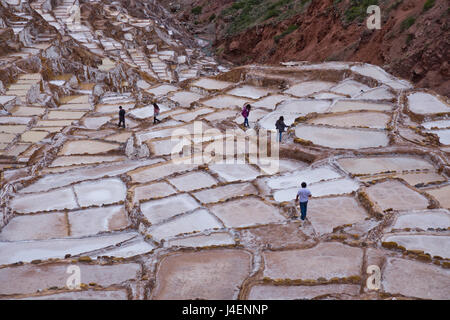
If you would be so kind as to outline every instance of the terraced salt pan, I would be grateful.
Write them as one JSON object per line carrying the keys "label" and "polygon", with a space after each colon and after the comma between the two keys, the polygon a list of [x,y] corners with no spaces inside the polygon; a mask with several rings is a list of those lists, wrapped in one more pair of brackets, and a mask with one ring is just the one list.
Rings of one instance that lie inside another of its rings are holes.
{"label": "terraced salt pan", "polygon": [[222,81],[206,78],[202,78],[192,83],[193,86],[195,86],[206,89],[207,90],[222,90],[227,88],[234,84],[235,83]]}
{"label": "terraced salt pan", "polygon": [[14,140],[16,136],[15,134],[9,133],[0,133],[0,143],[8,144]]}
{"label": "terraced salt pan", "polygon": [[119,106],[123,106],[121,107],[126,111],[128,111],[134,108],[136,104],[132,103],[124,103],[122,104],[99,104],[97,105],[95,110],[97,113],[101,113],[105,114],[113,113],[118,114],[119,110]]}
{"label": "terraced salt pan", "polygon": [[430,121],[422,123],[421,125],[427,129],[437,128],[441,129],[450,128],[450,120],[438,120],[436,121]]}
{"label": "terraced salt pan", "polygon": [[83,182],[74,186],[75,193],[77,194],[77,200],[81,207],[85,207],[95,205],[102,205],[120,202],[125,200],[127,190],[126,186],[120,179],[116,178],[112,178],[108,179],[104,179],[96,181]]}
{"label": "terraced salt pan", "polygon": [[410,229],[419,228],[426,231],[428,228],[439,229],[446,229],[450,227],[450,213],[446,210],[438,209],[433,210],[427,210],[415,212],[409,212],[402,214],[398,216],[393,224],[391,229],[401,229],[412,228]]}
{"label": "terraced salt pan", "polygon": [[175,93],[170,96],[170,100],[179,103],[180,106],[185,107],[189,107],[193,102],[197,101],[202,98],[204,96],[197,93],[196,93],[188,91],[180,91]]}
{"label": "terraced salt pan", "polygon": [[[129,112],[129,114],[139,119],[144,119],[149,118],[154,116],[154,110],[153,106],[146,106],[146,107],[135,109]],[[157,105],[160,107],[160,111],[163,112],[170,110],[167,106],[160,104]]]}
{"label": "terraced salt pan", "polygon": [[[31,265],[25,265],[17,267],[5,268],[0,270],[0,279],[12,279],[17,277],[17,281],[11,281],[0,289],[1,294],[35,293],[39,290],[42,291],[53,287],[62,288],[66,288],[66,282],[69,274],[66,271],[69,264],[48,264],[39,266]],[[127,264],[105,265],[98,265],[80,264],[76,265],[80,268],[81,278],[81,282],[86,284],[91,283],[95,283],[105,288],[115,284],[119,285],[125,281],[133,279],[139,276],[141,267],[136,263],[125,263]],[[55,296],[67,295],[71,294],[76,295],[85,295],[87,291],[77,291],[79,292],[61,293]],[[96,291],[95,295],[101,293],[110,292],[108,291]]]}
{"label": "terraced salt pan", "polygon": [[34,107],[30,107],[19,106],[15,107],[10,111],[12,115],[17,117],[22,116],[40,116],[44,114],[46,110],[45,108]]}
{"label": "terraced salt pan", "polygon": [[89,104],[89,95],[73,95],[71,96],[66,96],[61,98],[60,101],[61,104]]}
{"label": "terraced salt pan", "polygon": [[318,92],[330,89],[331,87],[335,85],[336,84],[331,82],[317,81],[307,81],[295,85],[289,88],[289,89],[283,92],[290,94],[291,94],[298,97],[305,97]]}
{"label": "terraced salt pan", "polygon": [[49,133],[45,131],[29,131],[22,134],[21,139],[23,142],[27,142],[34,143],[38,142],[45,138]]}
{"label": "terraced salt pan", "polygon": [[336,197],[332,198],[313,199],[315,200],[308,202],[308,219],[312,224],[315,231],[320,235],[332,232],[334,228],[341,225],[357,223],[363,221],[367,216],[366,212],[353,197]]}
{"label": "terraced salt pan", "polygon": [[395,96],[391,93],[387,87],[381,86],[383,87],[379,87],[366,91],[355,97],[356,99],[365,100],[390,100],[395,98]]}
{"label": "terraced salt pan", "polygon": [[252,257],[248,252],[241,250],[235,250],[226,249],[222,250],[210,250],[201,252],[177,253],[163,258],[157,270],[156,277],[156,287],[152,295],[152,299],[163,300],[202,299],[227,300],[236,299],[238,295],[240,287],[251,271],[251,263]]}
{"label": "terraced salt pan", "polygon": [[338,93],[347,95],[351,97],[353,97],[362,93],[363,92],[370,90],[370,87],[361,83],[352,80],[348,80],[348,79],[343,81],[339,84],[335,86],[330,88],[330,91]]}
{"label": "terraced salt pan", "polygon": [[159,164],[149,167],[143,168],[129,172],[128,174],[131,178],[133,182],[142,183],[151,182],[176,173],[180,173],[185,171],[192,170],[198,166],[194,164],[187,164],[170,162],[166,163]]}
{"label": "terraced salt pan", "polygon": [[193,194],[195,198],[197,198],[200,202],[205,203],[212,203],[226,200],[231,198],[248,195],[256,195],[258,192],[252,184],[248,183],[239,183],[237,184],[229,184],[227,185],[200,191]]}
{"label": "terraced salt pan", "polygon": [[251,166],[247,164],[213,164],[209,166],[209,167],[212,172],[218,174],[221,178],[227,182],[240,181],[246,181],[254,179],[262,173],[255,169]]}
{"label": "terraced salt pan", "polygon": [[450,209],[450,196],[449,198],[450,190],[450,184],[439,188],[429,189],[428,188],[425,192],[429,194],[439,201],[440,205],[444,208]]}
{"label": "terraced salt pan", "polygon": [[149,253],[153,251],[155,247],[150,243],[146,242],[140,235],[134,239],[120,245],[120,247],[116,247],[111,249],[105,249],[95,252],[90,255],[91,258],[94,259],[100,256],[107,256],[121,258],[128,258]]}
{"label": "terraced salt pan", "polygon": [[185,247],[197,247],[222,246],[232,245],[235,243],[233,237],[228,233],[220,232],[212,233],[208,235],[202,235],[192,236],[180,239],[169,240],[168,245],[170,247],[174,246]]}
{"label": "terraced salt pan", "polygon": [[159,85],[161,86],[154,87],[150,89],[144,90],[147,92],[156,96],[160,96],[168,94],[167,93],[179,90],[179,88],[171,85]]}
{"label": "terraced salt pan", "polygon": [[398,79],[389,74],[381,68],[377,66],[373,65],[365,64],[360,65],[351,66],[351,70],[364,76],[368,76],[373,78],[377,80],[382,83],[386,84],[397,90],[406,89],[410,88],[411,86],[407,81]]}
{"label": "terraced salt pan", "polygon": [[265,88],[252,86],[248,85],[244,85],[239,87],[238,87],[231,90],[227,92],[228,95],[232,95],[242,97],[254,99],[258,99],[267,95],[274,92],[274,90]]}
{"label": "terraced salt pan", "polygon": [[123,161],[128,158],[121,156],[62,156],[55,159],[49,167],[72,166],[72,165],[87,164],[103,163],[110,162]]}
{"label": "terraced salt pan", "polygon": [[145,131],[141,133],[137,136],[140,141],[144,141],[156,138],[163,138],[181,136],[189,134],[193,134],[195,132],[204,132],[209,129],[212,129],[208,125],[202,122],[197,121],[194,123],[186,124],[181,126],[166,128],[159,130],[150,130],[146,132]]}
{"label": "terraced salt pan", "polygon": [[259,108],[263,108],[273,110],[275,109],[277,104],[283,101],[289,100],[293,100],[293,98],[287,95],[270,95],[270,96],[260,99],[256,102],[251,105],[254,107]]}
{"label": "terraced salt pan", "polygon": [[331,105],[331,101],[327,100],[310,100],[306,99],[302,100],[299,99],[295,100],[288,100],[280,103],[276,109],[277,112],[286,113],[292,113],[297,115],[297,117],[301,115],[306,115],[313,112],[320,113],[326,112]]}
{"label": "terraced salt pan", "polygon": [[333,112],[359,111],[363,110],[370,111],[392,111],[393,106],[387,103],[378,103],[362,101],[354,100],[338,100],[332,107],[330,111]]}
{"label": "terraced salt pan", "polygon": [[397,172],[419,170],[434,170],[433,164],[423,159],[416,157],[411,157],[398,155],[394,157],[378,157],[356,158],[344,158],[337,160],[338,163],[343,169],[352,174],[375,174],[390,171]]}
{"label": "terraced salt pan", "polygon": [[69,141],[64,144],[63,148],[59,151],[58,155],[66,155],[87,154],[94,154],[105,153],[109,151],[120,149],[120,145],[116,144],[90,140],[77,140],[75,141]]}
{"label": "terraced salt pan", "polygon": [[95,290],[91,290],[87,291],[70,292],[54,294],[29,297],[18,300],[128,300],[128,294],[126,290],[101,290],[103,291]]}
{"label": "terraced salt pan", "polygon": [[405,296],[426,299],[433,299],[446,300],[450,295],[450,270],[429,264],[409,260],[394,258],[388,258],[383,271],[382,284],[384,291],[393,294],[401,294]]}
{"label": "terraced salt pan", "polygon": [[72,120],[40,120],[36,122],[36,127],[64,127],[69,126],[76,121]]}
{"label": "terraced salt pan", "polygon": [[430,130],[429,132],[436,134],[439,138],[439,142],[444,145],[450,145],[450,129],[442,129],[440,130]]}
{"label": "terraced salt pan", "polygon": [[252,103],[252,100],[248,99],[240,98],[232,96],[226,95],[220,95],[213,98],[203,101],[202,102],[204,105],[216,108],[242,108],[245,103]]}
{"label": "terraced salt pan", "polygon": [[416,92],[407,96],[408,100],[409,109],[414,113],[426,115],[426,114],[445,113],[450,112],[450,106],[443,102],[433,95],[423,92]]}
{"label": "terraced salt pan", "polygon": [[201,118],[209,121],[222,121],[228,118],[235,117],[238,113],[237,111],[233,110],[224,110],[222,111],[218,111],[211,113],[210,113],[206,115]]}
{"label": "terraced salt pan", "polygon": [[180,191],[189,191],[206,188],[211,186],[217,184],[216,180],[208,174],[204,172],[191,172],[168,180],[173,185]]}
{"label": "terraced salt pan", "polygon": [[357,113],[353,113],[340,115],[326,116],[310,120],[306,123],[312,124],[316,124],[326,125],[349,128],[354,127],[365,127],[379,129],[384,129],[390,121],[390,116],[386,114],[382,113],[374,112],[359,112]]}
{"label": "terraced salt pan", "polygon": [[88,128],[86,129],[91,129],[93,130],[98,129],[106,123],[112,119],[109,117],[91,117],[89,118],[85,118],[83,121],[84,127]]}
{"label": "terraced salt pan", "polygon": [[224,224],[226,227],[239,228],[262,224],[276,223],[284,221],[285,219],[279,212],[278,208],[271,206],[256,198],[247,198],[243,199],[232,200],[221,204],[213,205],[210,209]]}
{"label": "terraced salt pan", "polygon": [[[319,197],[335,195],[349,194],[359,189],[359,184],[353,180],[348,178],[342,178],[340,179],[334,180],[316,183],[309,185],[308,187],[311,192],[313,197]],[[288,189],[280,190],[276,191],[273,195],[275,201],[279,202],[290,201],[295,199],[299,188],[290,188]]]}
{"label": "terraced salt pan", "polygon": [[199,116],[202,115],[206,114],[211,113],[215,110],[214,109],[208,108],[201,108],[194,111],[186,112],[187,113],[182,113],[172,116],[172,118],[178,121],[189,122],[193,120]]}
{"label": "terraced salt pan", "polygon": [[57,212],[57,213],[44,214],[21,216],[17,216],[10,220],[8,224],[0,231],[0,241],[12,241],[35,240],[41,240],[67,237],[69,234],[69,228],[65,214]]}
{"label": "terraced salt pan", "polygon": [[201,232],[205,230],[217,228],[222,228],[222,226],[217,219],[206,210],[204,209],[199,209],[190,214],[183,215],[167,222],[156,226],[150,229],[149,232],[152,236],[152,237],[158,241],[162,239],[167,239],[183,233]]}
{"label": "terraced salt pan", "polygon": [[141,203],[140,207],[142,212],[147,219],[153,224],[157,224],[174,216],[199,208],[199,204],[192,197],[187,194],[180,194],[182,195],[177,195],[158,200],[155,200]]}
{"label": "terraced salt pan", "polygon": [[185,146],[190,146],[193,142],[186,138],[181,138],[179,139],[167,139],[147,142],[147,144],[152,153],[157,156],[166,155],[177,154],[182,151]]}
{"label": "terraced salt pan", "polygon": [[44,193],[36,194],[17,195],[10,203],[10,208],[14,211],[20,213],[29,213],[33,212],[46,211],[66,209],[73,209],[78,207],[76,201],[75,196],[71,188],[62,188],[57,190]]}
{"label": "terraced salt pan", "polygon": [[134,193],[133,202],[136,203],[140,202],[142,200],[148,200],[153,198],[157,198],[164,197],[171,195],[177,192],[172,186],[165,182],[159,182],[161,183],[156,183],[148,185],[141,185],[131,189]]}
{"label": "terraced salt pan", "polygon": [[332,284],[330,285],[304,286],[256,285],[251,288],[248,299],[251,300],[296,300],[313,299],[320,296],[341,294],[347,296],[359,296],[360,285],[340,284]]}
{"label": "terraced salt pan", "polygon": [[266,183],[271,189],[285,189],[295,187],[300,187],[301,182],[305,181],[309,184],[315,183],[321,181],[335,179],[343,176],[330,167],[324,166],[325,167],[314,168],[310,168],[292,173],[293,174],[288,174],[277,177],[269,178]]}
{"label": "terraced salt pan", "polygon": [[0,116],[0,124],[20,124],[27,125],[31,122],[32,118],[30,117],[26,117],[8,116],[4,117]]}
{"label": "terraced salt pan", "polygon": [[[264,276],[273,279],[301,279],[303,280],[324,278],[328,280],[335,277],[341,278],[360,275],[363,257],[363,251],[359,248],[347,246],[337,242],[330,242],[326,243],[321,243],[311,249],[275,251],[267,251],[263,254],[265,263]],[[300,264],[303,267],[299,268]]]}
{"label": "terraced salt pan", "polygon": [[92,180],[106,177],[110,177],[119,175],[142,166],[147,166],[159,162],[161,159],[149,159],[151,160],[139,161],[131,161],[114,164],[101,165],[77,169],[58,174],[49,174],[42,177],[32,184],[18,191],[20,193],[27,193],[47,191],[54,188],[62,187],[88,179]]}
{"label": "terraced salt pan", "polygon": [[66,120],[64,119],[73,120],[77,120],[83,117],[85,113],[85,112],[65,111],[50,111],[47,116],[48,119],[51,120]]}
{"label": "terraced salt pan", "polygon": [[26,125],[0,125],[0,132],[5,133],[15,134],[19,134],[25,132],[27,127]]}
{"label": "terraced salt pan", "polygon": [[389,145],[389,139],[387,133],[382,131],[367,130],[361,129],[343,129],[339,128],[317,127],[305,125],[299,125],[295,130],[296,137],[306,140],[311,141],[315,144],[331,148],[356,149],[375,147],[383,147]]}
{"label": "terraced salt pan", "polygon": [[384,211],[390,208],[396,210],[426,209],[428,205],[428,199],[419,193],[407,187],[400,182],[395,180],[387,181],[370,186],[366,190],[369,197],[374,202]]}
{"label": "terraced salt pan", "polygon": [[20,261],[25,262],[30,262],[37,259],[44,260],[54,258],[63,259],[67,253],[74,256],[115,245],[135,237],[139,234],[134,232],[78,239],[62,239],[48,240],[32,241],[10,242],[0,242],[0,249],[2,253],[0,257],[0,264],[12,264]]}
{"label": "terraced salt pan", "polygon": [[30,130],[33,131],[45,131],[49,133],[61,132],[64,128],[65,127],[41,127],[39,128],[34,128]]}
{"label": "terraced salt pan", "polygon": [[109,141],[120,143],[125,143],[131,137],[132,133],[128,132],[124,132],[122,133],[114,134],[105,138],[104,139],[104,140]]}
{"label": "terraced salt pan", "polygon": [[397,177],[402,179],[412,186],[415,186],[419,184],[425,184],[437,182],[443,182],[448,180],[445,177],[441,175],[436,172],[432,172],[428,173],[414,173],[398,174],[393,177]]}
{"label": "terraced salt pan", "polygon": [[110,207],[95,208],[71,212],[68,213],[68,219],[70,227],[70,235],[73,237],[80,237],[94,235],[106,231],[110,232],[123,229],[129,226],[130,223],[123,206],[108,206]]}

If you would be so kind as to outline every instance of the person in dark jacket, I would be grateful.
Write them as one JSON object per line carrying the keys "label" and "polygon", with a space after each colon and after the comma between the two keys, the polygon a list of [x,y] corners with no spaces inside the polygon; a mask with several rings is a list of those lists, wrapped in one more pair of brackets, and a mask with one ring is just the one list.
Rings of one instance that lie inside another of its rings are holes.
{"label": "person in dark jacket", "polygon": [[119,106],[119,122],[118,126],[121,127],[121,124],[123,124],[123,128],[125,128],[125,110],[121,107],[123,106]]}
{"label": "person in dark jacket", "polygon": [[277,130],[279,133],[279,142],[281,142],[282,138],[282,134],[287,126],[284,122],[284,118],[285,117],[281,116],[280,117],[277,121],[275,125]]}

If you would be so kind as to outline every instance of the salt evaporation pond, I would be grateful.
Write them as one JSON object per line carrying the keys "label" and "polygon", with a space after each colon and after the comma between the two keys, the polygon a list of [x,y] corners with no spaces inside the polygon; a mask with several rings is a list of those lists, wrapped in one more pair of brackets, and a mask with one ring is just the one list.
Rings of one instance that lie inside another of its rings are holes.
{"label": "salt evaporation pond", "polygon": [[299,138],[313,142],[315,144],[331,148],[354,149],[388,146],[389,142],[388,134],[382,131],[356,129],[330,128],[326,127],[319,127],[307,125],[298,125],[295,130],[295,134]]}
{"label": "salt evaporation pond", "polygon": [[416,92],[408,95],[408,99],[409,109],[414,113],[426,115],[426,114],[445,113],[450,113],[450,106],[446,104],[440,100],[435,96],[424,92]]}

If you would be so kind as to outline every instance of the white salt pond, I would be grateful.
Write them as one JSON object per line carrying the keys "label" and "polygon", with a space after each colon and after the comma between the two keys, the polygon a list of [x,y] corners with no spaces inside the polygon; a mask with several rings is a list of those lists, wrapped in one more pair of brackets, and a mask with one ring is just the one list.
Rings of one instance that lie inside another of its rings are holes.
{"label": "white salt pond", "polygon": [[116,144],[90,140],[77,140],[75,141],[70,141],[64,144],[63,148],[60,150],[59,155],[64,155],[85,154],[94,154],[105,153],[109,151],[120,149],[120,145]]}
{"label": "white salt pond", "polygon": [[210,187],[218,183],[213,177],[208,174],[204,172],[191,172],[186,174],[169,179],[168,181],[173,185],[180,191],[190,191]]}
{"label": "white salt pond", "polygon": [[332,107],[330,111],[333,112],[359,111],[361,110],[372,111],[392,111],[393,107],[391,104],[385,103],[376,103],[367,101],[357,100],[338,100]]}
{"label": "white salt pond", "polygon": [[355,97],[356,99],[365,100],[391,100],[395,98],[395,96],[391,93],[387,87],[381,86],[383,87],[379,87],[366,91]]}
{"label": "white salt pond", "polygon": [[391,235],[387,235],[382,238],[382,241],[387,242],[395,242],[399,245],[403,246],[408,250],[421,250],[433,256],[437,256],[445,258],[450,258],[450,236],[446,235],[440,235],[442,236],[434,235],[416,234],[412,235],[408,234],[395,234]]}
{"label": "white salt pond", "polygon": [[212,233],[208,235],[196,235],[183,238],[179,239],[169,240],[168,245],[170,248],[175,246],[180,247],[197,247],[222,246],[232,245],[235,243],[233,237],[229,233],[219,232],[215,232],[217,233]]}
{"label": "white salt pond", "polygon": [[307,81],[294,85],[284,92],[299,97],[305,97],[310,95],[321,91],[325,91],[329,89],[335,85],[336,84],[331,82],[317,81]]}
{"label": "white salt pond", "polygon": [[386,114],[377,112],[360,112],[356,113],[350,113],[341,115],[325,116],[313,119],[308,121],[307,123],[312,124],[328,125],[333,126],[350,128],[353,127],[365,127],[378,129],[382,129],[386,127],[390,120],[390,116]]}
{"label": "white salt pond", "polygon": [[357,82],[356,81],[347,79],[343,81],[339,84],[331,88],[330,87],[330,91],[338,93],[347,95],[351,97],[353,97],[362,93],[363,92],[370,90],[370,87],[361,83]]}
{"label": "white salt pond", "polygon": [[95,205],[101,205],[115,203],[125,200],[127,189],[125,184],[119,179],[115,178],[109,179],[101,179],[103,180],[85,182],[75,185],[74,188],[79,203],[81,207],[85,207]]}
{"label": "white salt pond", "polygon": [[389,171],[393,172],[397,172],[419,170],[434,170],[433,164],[423,159],[416,157],[411,157],[398,155],[394,157],[377,157],[355,158],[342,158],[336,161],[342,168],[352,174],[375,174]]}
{"label": "white salt pond", "polygon": [[410,229],[418,228],[423,230],[427,230],[428,228],[437,229],[446,229],[450,227],[450,212],[446,210],[440,209],[436,209],[434,210],[428,210],[413,212],[407,212],[400,215],[396,217],[395,221],[390,229],[403,229],[412,228]]}
{"label": "white salt pond", "polygon": [[179,91],[172,94],[169,98],[169,99],[175,102],[179,103],[180,106],[185,107],[189,107],[193,102],[197,101],[202,98],[203,98],[203,96],[197,93],[192,92],[188,91]]}
{"label": "white salt pond", "polygon": [[297,114],[297,117],[301,115],[306,115],[314,112],[318,113],[322,113],[326,112],[331,105],[331,100],[318,100],[298,99],[296,100],[288,100],[281,103],[277,106],[276,111],[283,113],[292,113]]}
{"label": "white salt pond", "polygon": [[447,120],[441,120],[431,121],[425,122],[421,124],[424,128],[429,129],[434,129],[436,128],[441,129],[450,128],[450,119],[445,119]]}
{"label": "white salt pond", "polygon": [[409,109],[414,113],[426,115],[426,114],[445,113],[450,113],[450,106],[437,98],[436,96],[423,92],[416,92],[408,95],[408,99]]}
{"label": "white salt pond", "polygon": [[234,84],[235,83],[222,81],[207,78],[203,78],[201,79],[193,82],[192,85],[195,86],[208,90],[222,90],[227,88]]}
{"label": "white salt pond", "polygon": [[266,184],[272,189],[285,189],[295,187],[300,187],[300,185],[303,181],[309,184],[321,181],[328,180],[336,179],[342,177],[342,175],[330,167],[310,168],[283,175],[278,177],[268,178]]}
{"label": "white salt pond", "polygon": [[221,178],[227,182],[240,181],[240,180],[245,181],[252,180],[259,176],[262,173],[255,169],[251,166],[247,164],[214,164],[209,166],[210,170],[214,173],[218,174]]}
{"label": "white salt pond", "polygon": [[181,216],[167,222],[154,227],[149,230],[149,232],[158,242],[162,239],[172,238],[177,235],[185,233],[201,232],[205,230],[217,228],[222,228],[222,226],[217,219],[206,210],[204,209],[199,209],[192,213]]}
{"label": "white salt pond", "polygon": [[260,87],[256,87],[247,85],[243,85],[243,86],[235,88],[227,92],[228,95],[232,95],[237,96],[254,99],[258,99],[267,95],[274,92],[273,90],[265,88]]}
{"label": "white salt pond", "polygon": [[387,132],[364,129],[348,129],[338,128],[318,127],[301,124],[297,126],[295,130],[295,134],[299,138],[313,142],[314,144],[332,148],[355,149],[375,147],[383,147],[389,145],[389,140]]}
{"label": "white salt pond", "polygon": [[450,145],[450,129],[442,129],[438,130],[432,130],[428,131],[430,132],[437,135],[439,138],[439,142],[444,145]]}
{"label": "white salt pond", "polygon": [[146,93],[147,92],[156,96],[160,96],[165,95],[170,92],[177,91],[179,88],[172,85],[168,85],[164,84],[165,85],[162,85],[150,88],[151,89],[146,89]]}
{"label": "white salt pond", "polygon": [[[359,189],[359,184],[352,179],[344,178],[329,181],[319,182],[311,184],[308,184],[308,188],[311,192],[313,198],[318,197],[329,196],[336,195],[349,194]],[[295,199],[300,187],[279,190],[273,193],[274,201],[281,202],[290,201]]]}
{"label": "white salt pond", "polygon": [[275,109],[277,104],[283,101],[289,100],[293,100],[293,98],[287,95],[278,95],[274,94],[276,95],[270,95],[267,97],[260,99],[256,102],[251,105],[254,107],[259,108],[263,108],[273,110]]}
{"label": "white salt pond", "polygon": [[221,95],[201,102],[205,105],[216,108],[242,108],[245,103],[252,103],[252,100],[248,99],[242,98],[226,95]]}
{"label": "white salt pond", "polygon": [[199,208],[199,205],[196,200],[187,194],[178,195],[169,197],[162,199],[145,202],[141,203],[140,207],[142,212],[149,222],[153,224],[157,224],[174,216]]}
{"label": "white salt pond", "polygon": [[45,260],[53,258],[63,259],[67,254],[71,254],[73,256],[85,253],[118,244],[137,236],[136,232],[129,232],[131,233],[126,233],[79,239],[43,240],[39,241],[4,242],[0,242],[0,251],[3,253],[0,257],[0,264],[12,264],[20,261],[25,262],[30,262],[38,259]]}

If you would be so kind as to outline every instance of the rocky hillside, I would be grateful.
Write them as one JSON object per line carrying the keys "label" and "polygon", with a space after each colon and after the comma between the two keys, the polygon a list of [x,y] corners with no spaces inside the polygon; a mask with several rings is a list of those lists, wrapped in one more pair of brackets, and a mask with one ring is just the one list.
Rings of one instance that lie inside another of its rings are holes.
{"label": "rocky hillside", "polygon": [[[218,56],[238,64],[256,63],[273,64],[283,61],[299,60],[318,61],[360,61],[378,65],[398,76],[412,81],[418,86],[432,89],[446,96],[450,96],[449,41],[449,2],[445,0],[280,0],[221,0],[217,1],[197,0],[159,0],[197,36],[209,40]],[[381,30],[369,30],[366,25],[366,8],[372,4],[380,5],[382,17]]]}

